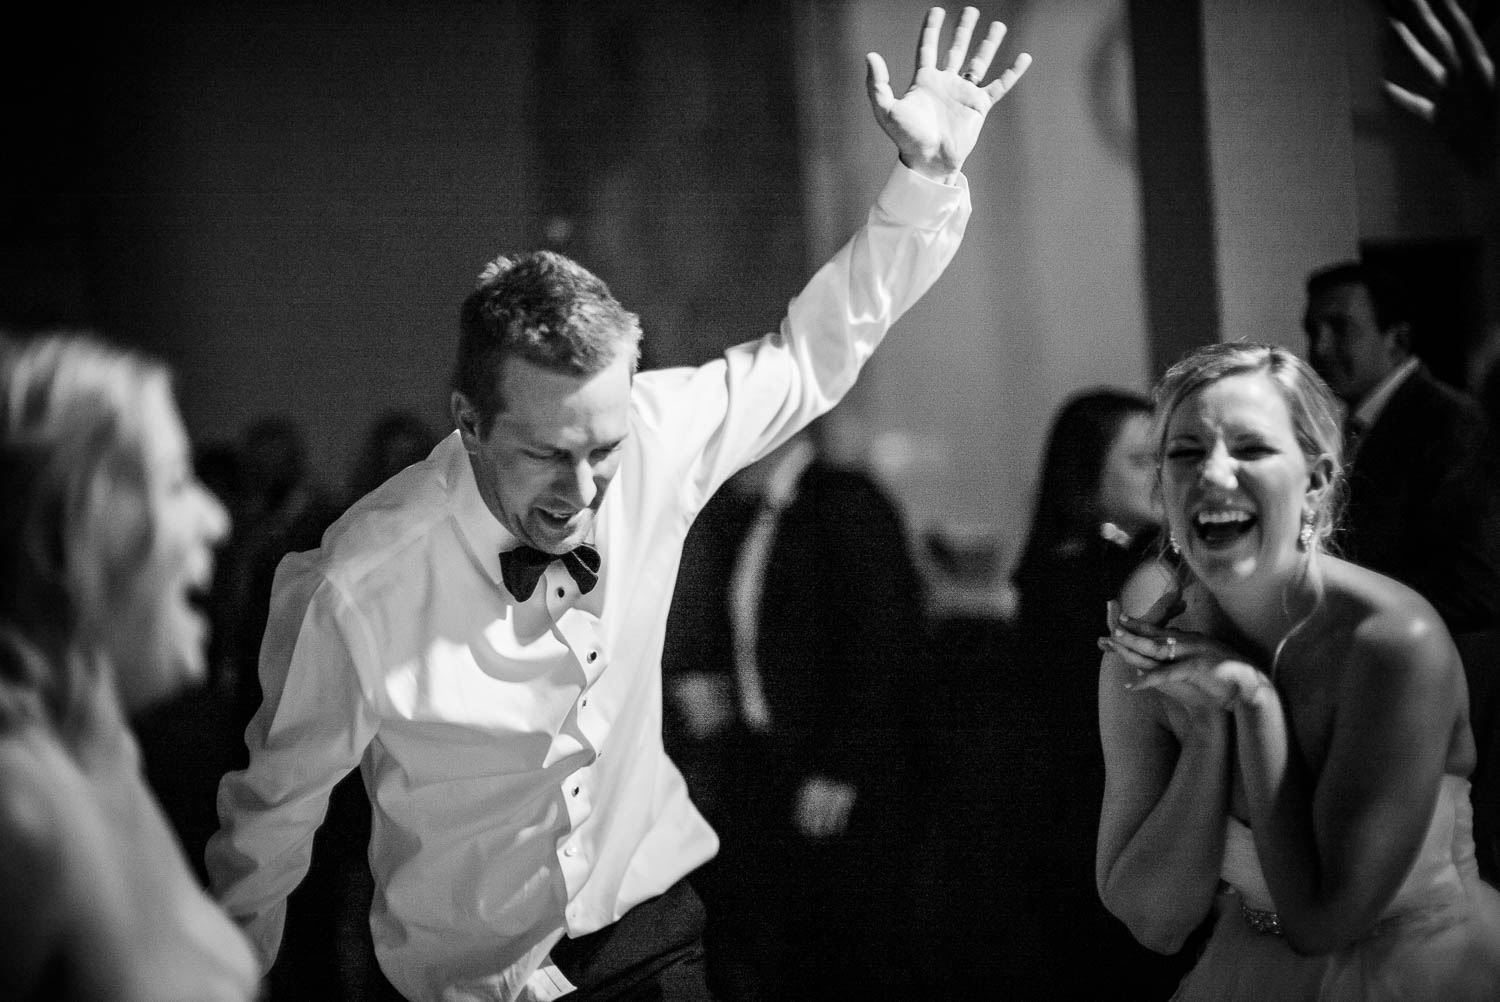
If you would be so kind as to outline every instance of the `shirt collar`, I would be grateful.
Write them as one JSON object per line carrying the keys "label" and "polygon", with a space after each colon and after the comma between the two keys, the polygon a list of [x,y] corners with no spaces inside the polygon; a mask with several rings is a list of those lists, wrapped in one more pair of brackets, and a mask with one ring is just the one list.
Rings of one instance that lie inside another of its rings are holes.
{"label": "shirt collar", "polygon": [[518,541],[498,520],[489,509],[479,491],[469,455],[463,447],[459,432],[454,431],[443,446],[450,449],[445,472],[446,485],[451,501],[451,511],[461,531],[487,575],[498,585],[502,583],[498,554],[515,546]]}
{"label": "shirt collar", "polygon": [[1352,415],[1363,427],[1368,428],[1372,426],[1390,399],[1401,385],[1420,366],[1420,359],[1416,356],[1412,356],[1385,376],[1359,404],[1353,411]]}

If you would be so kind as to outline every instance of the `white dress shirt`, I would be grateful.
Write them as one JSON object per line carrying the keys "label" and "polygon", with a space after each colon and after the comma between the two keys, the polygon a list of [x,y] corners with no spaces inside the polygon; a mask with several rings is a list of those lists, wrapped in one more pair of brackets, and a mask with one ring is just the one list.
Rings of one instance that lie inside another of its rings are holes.
{"label": "white dress shirt", "polygon": [[531,598],[518,604],[503,587],[497,554],[515,542],[485,507],[457,434],[359,503],[326,533],[321,549],[287,557],[278,570],[259,664],[264,701],[246,732],[250,766],[224,778],[219,793],[220,828],[206,856],[215,891],[271,963],[279,947],[287,896],[303,878],[332,785],[361,764],[373,811],[371,862],[377,886],[371,917],[377,955],[390,982],[412,1000],[509,1000],[547,997],[541,965],[558,937],[596,932],[714,856],[718,839],[688,799],[681,775],[662,750],[660,661],[668,610],[686,532],[705,501],[735,471],[775,449],[841,397],[892,323],[934,282],[956,250],[969,214],[968,184],[940,185],[898,165],[863,227],[790,304],[781,329],[702,366],[638,373],[632,388],[630,431],[617,475],[598,511],[594,542],[603,557],[599,586],[582,596],[561,564],[551,564]]}

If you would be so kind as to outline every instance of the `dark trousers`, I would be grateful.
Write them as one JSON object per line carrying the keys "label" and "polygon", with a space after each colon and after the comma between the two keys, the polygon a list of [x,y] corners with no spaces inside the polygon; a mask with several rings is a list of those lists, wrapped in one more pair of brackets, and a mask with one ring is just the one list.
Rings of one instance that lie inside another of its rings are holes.
{"label": "dark trousers", "polygon": [[713,1002],[706,982],[703,937],[706,915],[701,901],[686,880],[680,880],[660,896],[636,905],[618,921],[600,930],[575,939],[564,938],[551,950],[551,960],[579,990],[566,998],[572,1002]]}

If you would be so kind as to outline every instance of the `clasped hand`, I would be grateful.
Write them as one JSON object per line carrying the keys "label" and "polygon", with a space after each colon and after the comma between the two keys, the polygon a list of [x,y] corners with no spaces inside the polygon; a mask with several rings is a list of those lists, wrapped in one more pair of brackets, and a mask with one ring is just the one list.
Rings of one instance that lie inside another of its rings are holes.
{"label": "clasped hand", "polygon": [[887,64],[877,52],[867,54],[867,91],[880,126],[897,145],[902,161],[910,168],[936,180],[951,181],[974,146],[989,109],[1005,95],[1031,64],[1031,56],[1022,52],[1011,67],[988,85],[980,85],[1007,30],[1001,22],[993,22],[972,57],[964,62],[979,12],[970,6],[964,9],[940,69],[937,54],[944,10],[936,6],[928,12],[920,36],[915,75],[909,88],[899,99],[893,94]]}
{"label": "clasped hand", "polygon": [[1262,690],[1270,689],[1270,680],[1244,656],[1206,634],[1166,626],[1184,607],[1178,592],[1168,591],[1141,617],[1124,616],[1117,601],[1108,602],[1107,614],[1108,636],[1100,639],[1100,648],[1116,655],[1135,672],[1135,680],[1126,685],[1133,690],[1156,689],[1197,717],[1233,710],[1237,704],[1254,699]]}

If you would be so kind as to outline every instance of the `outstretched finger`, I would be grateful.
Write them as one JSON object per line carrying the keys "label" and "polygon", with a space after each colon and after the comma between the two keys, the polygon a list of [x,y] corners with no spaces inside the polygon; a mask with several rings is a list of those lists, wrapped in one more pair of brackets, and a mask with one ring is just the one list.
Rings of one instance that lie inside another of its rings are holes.
{"label": "outstretched finger", "polygon": [[917,69],[936,67],[938,45],[941,28],[945,18],[945,10],[941,7],[933,7],[927,12],[919,38],[916,65]]}
{"label": "outstretched finger", "polygon": [[992,60],[1006,33],[1006,27],[1002,22],[994,21],[990,25],[985,36],[974,52],[962,74],[977,84],[983,80],[989,69]]}
{"label": "outstretched finger", "polygon": [[997,102],[1010,90],[1026,71],[1031,64],[1032,58],[1029,53],[1022,53],[1018,56],[1013,65],[988,85],[985,89],[990,98],[992,103]]}
{"label": "outstretched finger", "polygon": [[1150,640],[1164,640],[1170,631],[1163,626],[1157,624],[1148,617],[1132,617],[1122,613],[1115,628],[1116,632],[1127,631],[1139,637]]}
{"label": "outstretched finger", "polygon": [[1446,81],[1448,71],[1441,61],[1428,50],[1404,22],[1397,20],[1392,20],[1393,27],[1407,49],[1425,73],[1439,85]]}
{"label": "outstretched finger", "polygon": [[1425,44],[1429,51],[1436,49],[1434,54],[1443,59],[1446,65],[1451,66],[1456,65],[1457,54],[1454,42],[1447,28],[1441,21],[1426,0],[1413,0],[1413,6],[1417,12],[1419,21],[1428,34]]}
{"label": "outstretched finger", "polygon": [[1461,65],[1480,76],[1488,84],[1493,84],[1495,76],[1494,64],[1472,22],[1456,0],[1444,0],[1444,10],[1451,34],[1455,36],[1461,59]]}
{"label": "outstretched finger", "polygon": [[888,112],[895,101],[889,80],[889,72],[883,57],[872,51],[866,58],[867,63],[866,88],[872,105],[880,112]]}
{"label": "outstretched finger", "polygon": [[1432,101],[1389,81],[1384,81],[1384,88],[1387,95],[1397,106],[1408,112],[1429,123],[1433,121],[1435,116],[1435,107]]}
{"label": "outstretched finger", "polygon": [[965,7],[956,26],[949,48],[944,69],[959,72],[962,67],[969,48],[973,30],[978,18],[978,10],[973,7]]}

